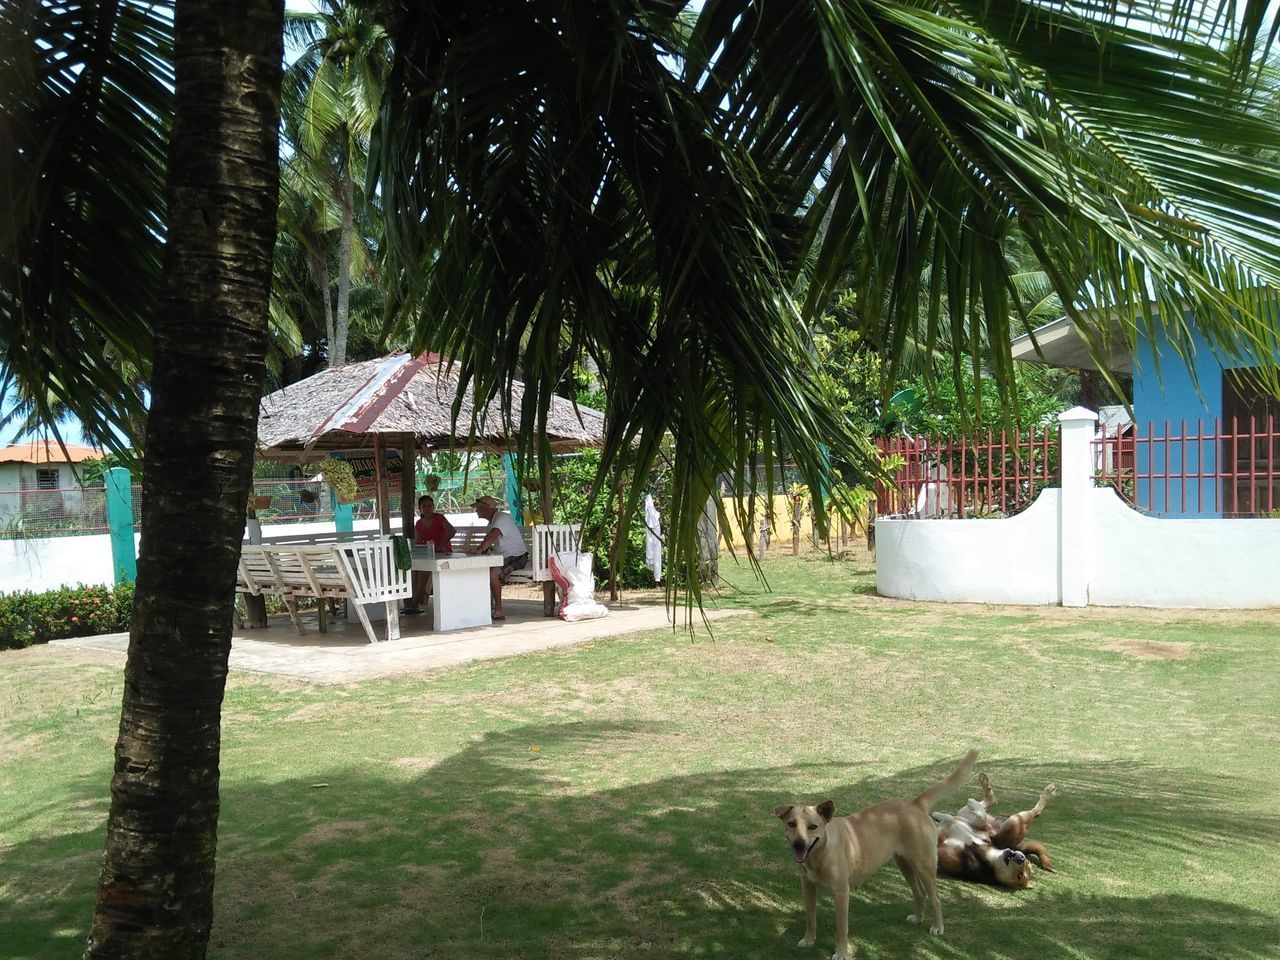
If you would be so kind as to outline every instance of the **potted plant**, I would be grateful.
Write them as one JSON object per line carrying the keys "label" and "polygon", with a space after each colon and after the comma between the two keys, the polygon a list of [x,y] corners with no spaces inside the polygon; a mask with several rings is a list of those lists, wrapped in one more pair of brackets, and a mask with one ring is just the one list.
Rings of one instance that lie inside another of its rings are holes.
{"label": "potted plant", "polygon": [[439,489],[441,482],[441,478],[435,474],[428,474],[424,480],[424,484],[426,492],[434,493]]}

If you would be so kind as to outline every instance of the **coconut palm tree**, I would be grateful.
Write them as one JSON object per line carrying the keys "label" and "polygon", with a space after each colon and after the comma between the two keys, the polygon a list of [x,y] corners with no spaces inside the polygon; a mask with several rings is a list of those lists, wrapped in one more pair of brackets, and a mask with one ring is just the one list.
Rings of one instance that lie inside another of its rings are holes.
{"label": "coconut palm tree", "polygon": [[[855,244],[869,240],[860,303],[885,305],[861,317],[890,355],[941,321],[984,324],[990,344],[1004,344],[1016,320],[1002,241],[1013,230],[1025,237],[1067,307],[1155,300],[1154,315],[1134,307],[1124,336],[1142,324],[1163,325],[1178,342],[1185,302],[1217,344],[1271,356],[1276,341],[1251,292],[1256,281],[1280,279],[1280,242],[1274,239],[1280,171],[1268,157],[1278,132],[1245,112],[1255,38],[1269,35],[1265,2],[1205,4],[1176,0],[1084,5],[1046,0],[793,0],[707,0],[687,31],[676,0],[506,0],[466,5],[385,0],[374,7],[393,41],[396,59],[373,142],[373,167],[388,215],[387,250],[397,297],[416,310],[405,331],[416,344],[447,349],[483,394],[498,395],[519,363],[535,419],[562,376],[562,339],[607,366],[605,465],[651,464],[665,435],[673,439],[674,568],[697,558],[698,518],[719,474],[785,445],[823,511],[823,443],[856,461],[859,441],[832,410],[809,353],[805,315],[827,301]],[[166,86],[143,69],[161,62],[165,15],[140,2],[18,0],[0,8],[7,177],[15,217],[0,236],[0,333],[18,379],[51,374],[54,389],[94,424],[111,416],[116,381],[73,347],[111,337],[144,355],[154,332],[143,539],[105,861],[88,956],[203,957],[209,932],[217,821],[218,719],[229,645],[232,573],[242,525],[265,336],[278,174],[276,139],[282,26],[278,0],[178,0],[167,211],[159,193]],[[829,216],[806,304],[791,302],[795,269]],[[129,278],[151,276],[167,228],[159,309],[127,296]],[[100,216],[115,203],[114,248],[92,259]],[[122,197],[111,149],[144,165]],[[54,343],[45,357],[18,357],[23,334]],[[806,202],[840,137],[845,142],[830,179]],[[1225,148],[1250,146],[1260,154],[1246,162]],[[150,151],[120,133],[133,124]]]}
{"label": "coconut palm tree", "polygon": [[105,854],[86,957],[203,957],[212,920],[212,891],[218,808],[220,710],[228,657],[232,585],[244,518],[267,342],[267,306],[276,220],[279,96],[282,53],[281,13],[276,3],[239,0],[179,4],[175,11],[127,1],[50,4],[33,0],[0,6],[0,52],[3,62],[7,201],[0,255],[3,345],[9,373],[33,397],[41,379],[104,440],[131,396],[104,355],[104,345],[117,344],[149,368],[150,404],[144,453],[143,530]]}
{"label": "coconut palm tree", "polygon": [[[360,220],[367,221],[371,205],[363,190],[368,145],[390,61],[389,41],[383,28],[359,7],[344,0],[329,0],[315,13],[292,11],[286,13],[286,38],[299,53],[285,71],[282,103],[283,127],[290,154],[285,162],[287,190],[305,203],[308,215],[297,234],[308,249],[312,278],[322,294],[330,366],[346,363],[350,313],[352,272],[368,266],[372,258],[359,231]],[[330,295],[330,260],[336,273],[336,290]]]}

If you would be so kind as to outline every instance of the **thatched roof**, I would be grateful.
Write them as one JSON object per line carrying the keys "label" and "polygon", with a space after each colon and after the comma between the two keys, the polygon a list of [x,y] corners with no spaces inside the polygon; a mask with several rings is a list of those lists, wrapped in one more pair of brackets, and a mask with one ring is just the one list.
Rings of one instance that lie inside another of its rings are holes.
{"label": "thatched roof", "polygon": [[[500,406],[496,401],[478,420],[474,439],[468,436],[473,414],[470,389],[465,397],[456,423],[461,435],[455,439],[451,407],[458,388],[458,375],[436,354],[415,357],[401,353],[375,360],[350,363],[323,371],[269,395],[261,400],[258,433],[259,455],[269,459],[300,460],[331,451],[372,449],[374,434],[414,434],[420,449],[472,447],[499,450],[515,446],[502,421]],[[547,429],[552,450],[561,451],[599,444],[603,434],[603,414],[556,396],[549,411]],[[520,430],[519,411],[524,386],[517,381],[512,387],[513,434]]]}

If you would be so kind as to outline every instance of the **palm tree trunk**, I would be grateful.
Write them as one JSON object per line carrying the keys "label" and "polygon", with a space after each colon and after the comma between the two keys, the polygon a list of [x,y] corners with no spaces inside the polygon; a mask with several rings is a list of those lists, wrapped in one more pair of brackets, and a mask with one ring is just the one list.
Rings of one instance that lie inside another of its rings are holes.
{"label": "palm tree trunk", "polygon": [[161,303],[156,313],[152,403],[144,454],[143,530],[103,868],[85,958],[204,958],[210,933],[219,799],[220,712],[229,655],[234,572],[243,528],[264,362],[279,168],[277,137],[282,41],[282,4],[277,0],[178,0],[175,15],[176,112],[170,152],[169,185],[170,208]]}
{"label": "palm tree trunk", "polygon": [[326,249],[317,250],[310,247],[307,258],[309,272],[321,295],[327,343],[333,344],[336,338],[334,310],[329,290],[328,257]]}
{"label": "palm tree trunk", "polygon": [[330,345],[330,366],[337,366],[346,362],[349,316],[351,253],[354,230],[354,191],[349,168],[344,164],[342,175],[342,195],[341,199],[342,219],[338,257],[338,294],[334,336]]}

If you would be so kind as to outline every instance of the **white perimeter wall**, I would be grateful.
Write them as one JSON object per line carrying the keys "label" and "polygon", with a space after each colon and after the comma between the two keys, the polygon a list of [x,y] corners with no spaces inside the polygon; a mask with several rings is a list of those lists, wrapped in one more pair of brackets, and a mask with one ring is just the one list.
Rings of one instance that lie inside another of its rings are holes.
{"label": "white perimeter wall", "polygon": [[1027,510],[1011,518],[996,520],[969,520],[876,518],[877,590],[884,596],[953,602],[1055,604],[1060,601],[1058,558],[1059,490],[1045,490]]}
{"label": "white perimeter wall", "polygon": [[[115,580],[109,534],[98,535],[34,539],[0,540],[0,593],[12,593],[22,591],[43,592],[64,586],[114,584]],[[270,524],[263,527],[263,536],[316,534],[334,531],[334,524],[317,523]],[[448,516],[455,526],[485,525],[473,512]],[[377,520],[363,519],[353,522],[354,530],[377,529]],[[139,538],[135,533],[135,553]]]}
{"label": "white perimeter wall", "polygon": [[1112,489],[1094,490],[1097,554],[1089,594],[1091,603],[1107,606],[1122,605],[1173,607],[1245,608],[1280,605],[1280,519],[1155,519],[1134,512]]}
{"label": "white perimeter wall", "polygon": [[1061,516],[1062,499],[1058,490],[1044,490],[1030,508],[1014,518],[990,520],[930,520],[882,518],[876,520],[877,589],[882,596],[954,602],[1059,604],[1064,573],[1059,523],[1093,530],[1093,551],[1072,561],[1087,584],[1087,604],[1106,606],[1249,608],[1280,605],[1280,519],[1153,519],[1135,512],[1110,487],[1088,491],[1086,515]]}
{"label": "white perimeter wall", "polygon": [[[0,540],[0,593],[13,593],[22,591],[43,592],[64,586],[114,584],[113,562],[109,534],[38,539]],[[135,533],[135,553],[138,538]]]}

